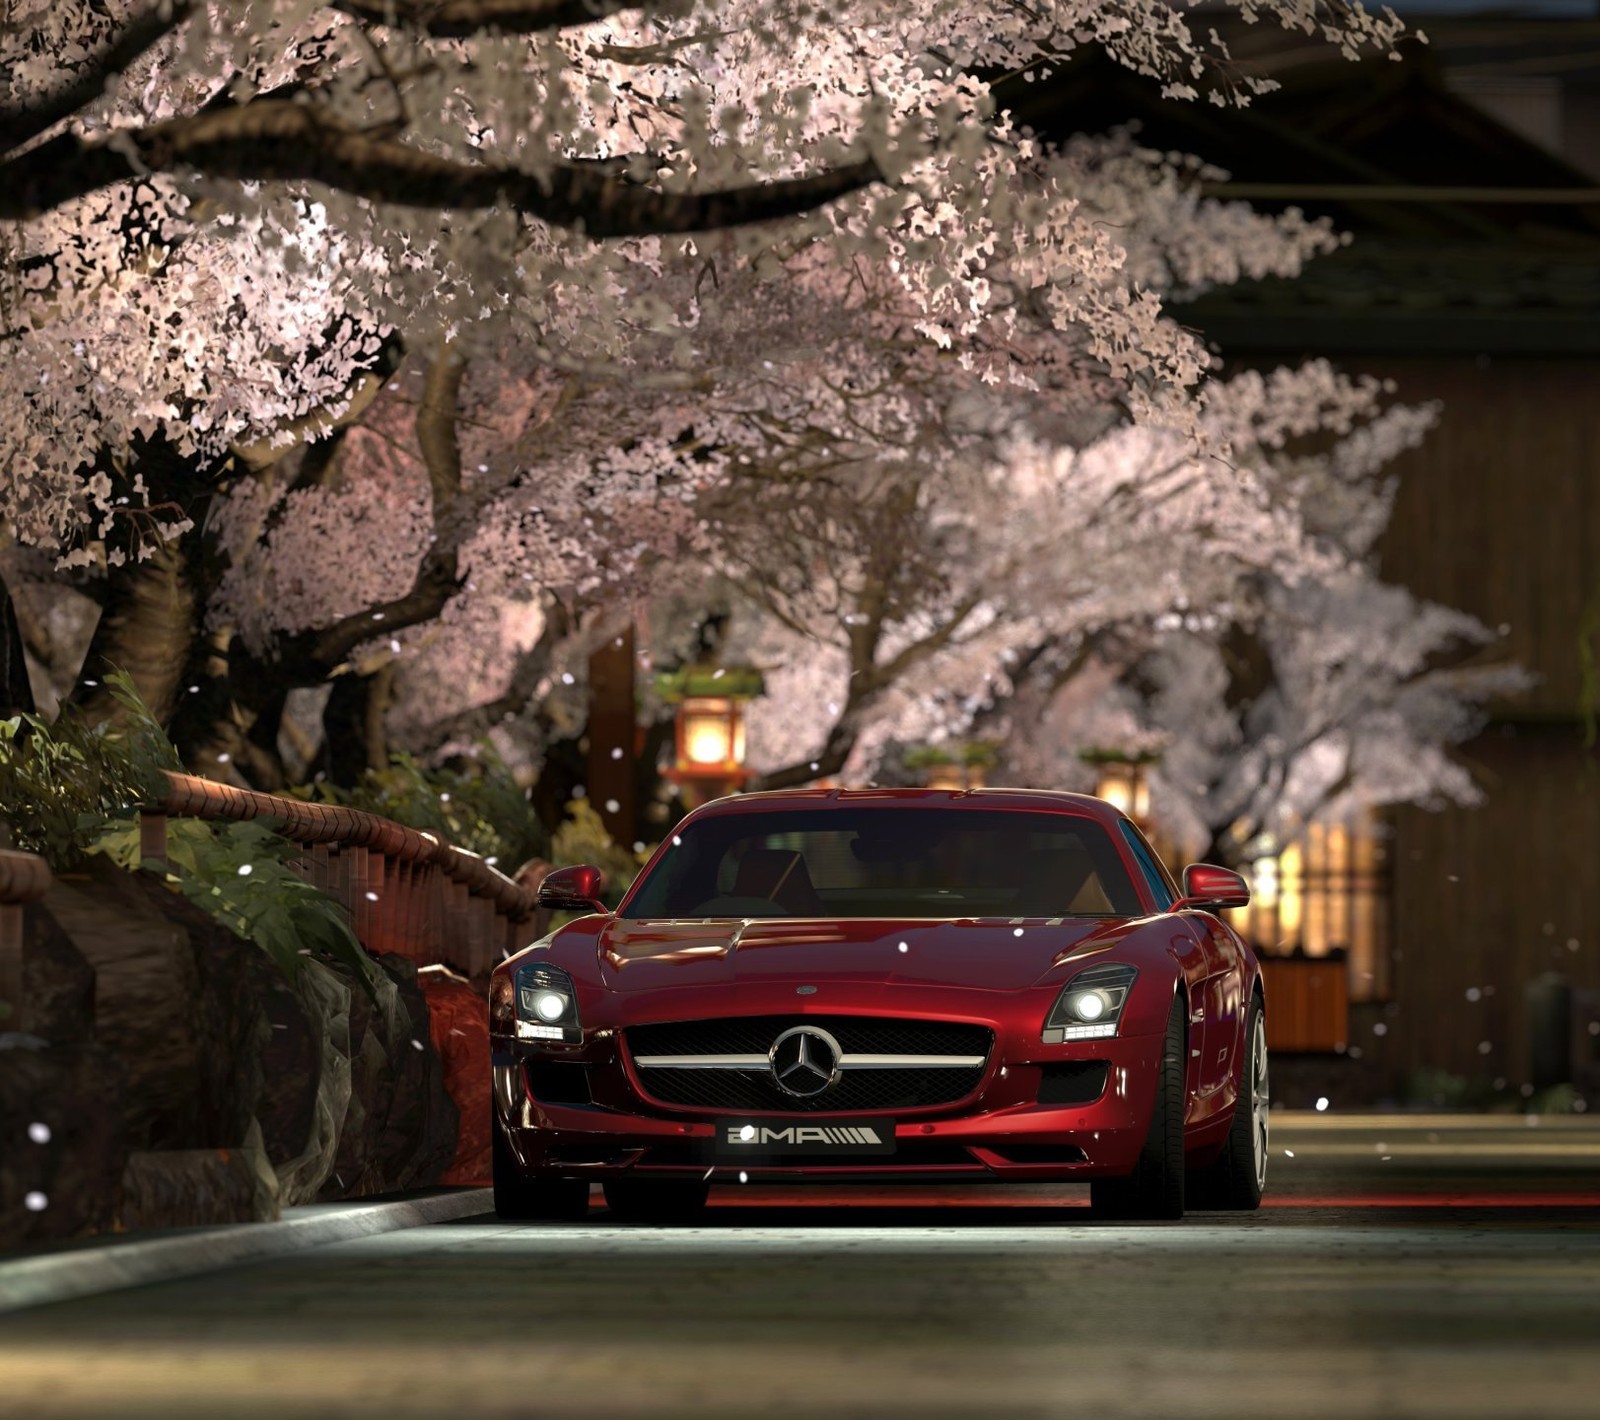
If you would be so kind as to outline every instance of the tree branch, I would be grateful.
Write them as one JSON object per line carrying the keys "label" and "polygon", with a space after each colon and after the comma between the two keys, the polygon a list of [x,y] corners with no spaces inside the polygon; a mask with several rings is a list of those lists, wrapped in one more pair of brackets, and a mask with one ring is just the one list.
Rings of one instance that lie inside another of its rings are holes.
{"label": "tree branch", "polygon": [[758,777],[746,786],[751,791],[789,788],[809,783],[819,778],[835,776],[842,771],[859,738],[860,728],[852,707],[847,705],[846,710],[833,725],[823,748],[815,757],[788,765]]}
{"label": "tree branch", "polygon": [[528,650],[519,654],[506,689],[501,695],[454,713],[429,725],[425,733],[424,743],[430,754],[451,741],[481,738],[507,718],[521,714],[538,695],[541,682],[549,675],[555,653],[561,643],[577,630],[576,617],[558,598],[548,595],[541,600],[545,621],[538,639]]}
{"label": "tree branch", "polygon": [[419,566],[411,588],[399,598],[345,617],[328,627],[296,637],[287,656],[304,658],[328,675],[360,645],[376,636],[434,619],[462,585],[457,565],[460,542],[471,530],[470,510],[462,508],[460,455],[457,435],[459,394],[466,364],[459,351],[446,342],[429,368],[416,415],[416,433],[431,487],[434,537]]}
{"label": "tree branch", "polygon": [[440,542],[447,542],[445,522],[451,506],[461,491],[461,465],[457,431],[457,412],[466,363],[458,348],[446,340],[428,370],[415,421],[417,437],[432,494],[434,531]]}
{"label": "tree branch", "polygon": [[590,24],[622,11],[641,10],[656,14],[677,14],[690,8],[683,0],[331,0],[331,7],[370,24],[399,28],[436,38],[459,39],[487,33],[525,35]]}
{"label": "tree branch", "polygon": [[871,158],[810,176],[700,193],[667,193],[585,165],[561,164],[542,177],[512,168],[453,162],[394,140],[354,130],[304,102],[257,100],[240,106],[201,113],[91,141],[66,133],[0,165],[0,219],[28,220],[88,193],[153,172],[187,172],[242,181],[315,181],[374,202],[438,209],[477,210],[503,205],[557,227],[581,230],[593,239],[676,234],[732,227],[799,215],[882,179]]}
{"label": "tree branch", "polygon": [[106,91],[109,82],[162,39],[185,23],[194,9],[193,0],[160,0],[128,23],[65,88],[32,102],[0,106],[0,152],[10,151],[73,114]]}
{"label": "tree branch", "polygon": [[342,412],[335,413],[326,405],[307,415],[279,426],[272,434],[249,443],[235,443],[229,447],[236,462],[256,476],[281,461],[298,447],[328,439],[336,432],[355,423],[381,392],[388,377],[384,371],[366,371],[357,375],[346,396],[347,402]]}

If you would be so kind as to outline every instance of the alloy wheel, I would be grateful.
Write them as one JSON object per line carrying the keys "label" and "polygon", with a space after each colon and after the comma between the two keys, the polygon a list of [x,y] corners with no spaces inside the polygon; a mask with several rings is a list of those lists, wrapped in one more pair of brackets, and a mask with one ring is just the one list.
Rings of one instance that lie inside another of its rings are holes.
{"label": "alloy wheel", "polygon": [[1250,1077],[1251,1081],[1252,1151],[1257,1189],[1264,1188],[1268,1155],[1269,1113],[1268,1058],[1264,1019],[1258,1012],[1252,1033]]}

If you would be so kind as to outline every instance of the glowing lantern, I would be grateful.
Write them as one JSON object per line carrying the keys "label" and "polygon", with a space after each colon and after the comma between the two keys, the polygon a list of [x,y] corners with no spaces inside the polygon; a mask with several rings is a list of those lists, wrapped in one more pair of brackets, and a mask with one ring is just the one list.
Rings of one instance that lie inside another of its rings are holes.
{"label": "glowing lantern", "polygon": [[691,806],[737,791],[749,776],[746,767],[745,707],[749,700],[765,690],[760,672],[750,667],[715,668],[696,666],[658,676],[657,687],[664,700],[676,704],[674,762],[665,772],[666,777],[678,785],[684,801]]}
{"label": "glowing lantern", "polygon": [[678,708],[678,772],[714,772],[730,774],[742,771],[745,752],[742,702],[729,697],[697,697],[683,701]]}
{"label": "glowing lantern", "polygon": [[1146,767],[1156,757],[1147,753],[1127,754],[1109,751],[1085,751],[1081,757],[1096,767],[1098,775],[1095,794],[1120,810],[1143,829],[1149,825],[1149,790]]}

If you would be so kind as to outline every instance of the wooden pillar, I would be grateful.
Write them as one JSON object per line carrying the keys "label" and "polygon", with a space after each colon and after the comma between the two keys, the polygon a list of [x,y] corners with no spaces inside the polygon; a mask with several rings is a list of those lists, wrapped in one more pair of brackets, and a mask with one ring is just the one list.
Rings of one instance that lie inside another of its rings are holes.
{"label": "wooden pillar", "polygon": [[155,860],[164,866],[168,863],[167,846],[167,817],[159,813],[141,812],[139,816],[141,861]]}
{"label": "wooden pillar", "polygon": [[0,1024],[0,1031],[26,1031],[23,991],[23,963],[25,928],[24,904],[41,898],[50,885],[50,874],[43,860],[32,854],[0,849],[0,997],[11,1010]]}
{"label": "wooden pillar", "polygon": [[20,903],[0,903],[0,1001],[4,1001],[11,1009],[11,1014],[0,1022],[0,1031],[20,1031],[23,1027],[22,1016],[23,1010],[22,971],[24,908]]}
{"label": "wooden pillar", "polygon": [[344,848],[349,874],[349,897],[353,930],[365,949],[372,950],[374,915],[374,904],[371,895],[375,889],[371,877],[368,849],[357,844]]}
{"label": "wooden pillar", "polygon": [[413,952],[411,925],[411,888],[412,866],[408,861],[396,860],[390,862],[387,878],[387,892],[390,899],[390,926],[394,935],[395,949],[408,956]]}
{"label": "wooden pillar", "polygon": [[393,866],[387,855],[375,850],[367,850],[367,891],[377,894],[377,902],[368,902],[369,912],[368,916],[370,941],[369,951],[392,952],[398,950],[393,914],[394,904],[391,881]]}

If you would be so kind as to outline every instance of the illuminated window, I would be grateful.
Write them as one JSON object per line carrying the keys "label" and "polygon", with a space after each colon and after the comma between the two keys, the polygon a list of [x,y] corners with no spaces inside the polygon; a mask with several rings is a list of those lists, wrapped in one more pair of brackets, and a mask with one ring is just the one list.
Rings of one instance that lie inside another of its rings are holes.
{"label": "illuminated window", "polygon": [[1348,962],[1350,1000],[1386,999],[1391,992],[1389,936],[1389,870],[1382,830],[1375,816],[1369,814],[1349,824],[1310,824],[1298,840],[1250,864],[1252,899],[1248,907],[1225,914],[1262,955],[1344,956]]}

